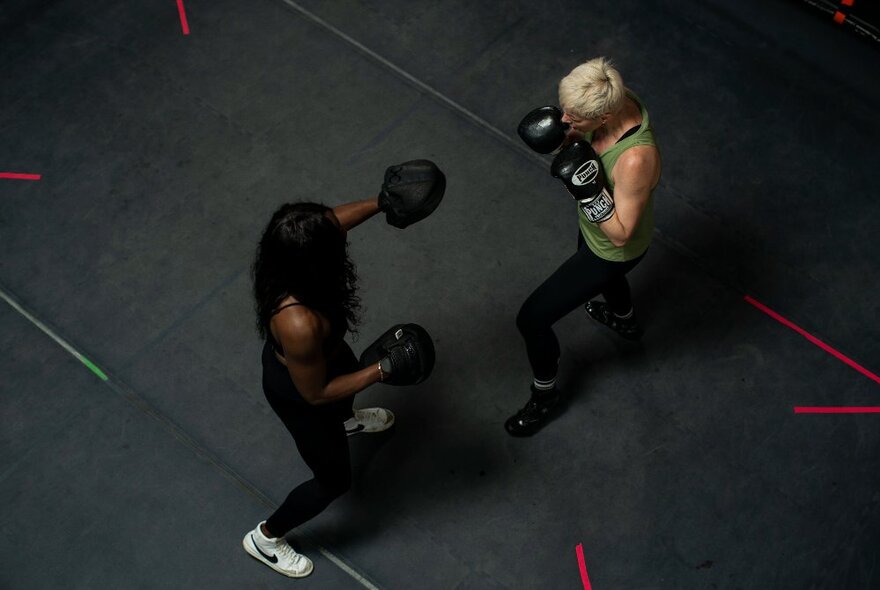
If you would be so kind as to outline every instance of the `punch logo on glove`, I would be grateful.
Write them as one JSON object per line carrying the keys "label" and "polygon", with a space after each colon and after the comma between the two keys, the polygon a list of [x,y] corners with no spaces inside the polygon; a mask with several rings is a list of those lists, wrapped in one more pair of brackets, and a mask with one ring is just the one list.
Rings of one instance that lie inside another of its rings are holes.
{"label": "punch logo on glove", "polygon": [[611,218],[615,207],[613,199],[607,189],[603,188],[601,193],[594,198],[579,201],[579,205],[590,222],[599,223],[607,220]]}
{"label": "punch logo on glove", "polygon": [[605,177],[599,158],[592,146],[586,140],[578,140],[563,149],[554,159],[551,166],[551,174],[561,180],[570,194],[577,200],[580,207],[589,220],[594,223],[600,223],[611,218],[615,209],[613,197],[605,187]]}
{"label": "punch logo on glove", "polygon": [[597,176],[599,171],[599,166],[597,160],[590,160],[576,170],[572,177],[572,183],[576,186],[583,186],[587,184],[595,182]]}

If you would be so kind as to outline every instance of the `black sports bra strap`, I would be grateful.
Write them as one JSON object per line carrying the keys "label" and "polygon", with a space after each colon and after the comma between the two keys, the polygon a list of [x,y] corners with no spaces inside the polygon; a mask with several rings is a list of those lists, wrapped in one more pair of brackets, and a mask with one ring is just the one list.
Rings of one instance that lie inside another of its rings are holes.
{"label": "black sports bra strap", "polygon": [[305,305],[302,303],[298,302],[294,302],[282,306],[277,308],[274,310],[272,315],[274,315],[278,313],[282,310],[287,308],[290,307],[298,305]]}
{"label": "black sports bra strap", "polygon": [[641,127],[641,123],[631,128],[622,135],[621,138],[615,143],[618,143],[628,137],[638,132]]}
{"label": "black sports bra strap", "polygon": [[[267,338],[270,342],[272,346],[279,355],[283,356],[284,354],[283,349],[273,336],[271,331],[267,326],[266,332]],[[305,305],[299,302],[294,302],[282,306],[273,310],[272,316],[277,314],[284,309],[294,306],[299,305]]]}

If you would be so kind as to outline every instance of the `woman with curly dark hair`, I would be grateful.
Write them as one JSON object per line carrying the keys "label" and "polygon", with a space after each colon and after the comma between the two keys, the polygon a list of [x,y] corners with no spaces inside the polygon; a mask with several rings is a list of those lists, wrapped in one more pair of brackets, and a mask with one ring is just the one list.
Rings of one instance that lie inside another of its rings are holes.
{"label": "woman with curly dark hair", "polygon": [[380,211],[375,198],[330,208],[320,204],[302,202],[283,205],[273,215],[260,240],[252,270],[258,331],[265,340],[262,356],[264,392],[268,402],[290,432],[301,455],[315,476],[292,490],[278,509],[243,538],[244,549],[252,556],[289,577],[309,576],[314,566],[307,557],[296,552],[283,538],[287,532],[317,515],[351,486],[351,472],[347,436],[359,432],[379,432],[391,426],[395,416],[381,407],[352,411],[353,395],[384,378],[379,364],[363,368],[343,337],[357,325],[359,305],[356,273],[347,251],[346,232]]}

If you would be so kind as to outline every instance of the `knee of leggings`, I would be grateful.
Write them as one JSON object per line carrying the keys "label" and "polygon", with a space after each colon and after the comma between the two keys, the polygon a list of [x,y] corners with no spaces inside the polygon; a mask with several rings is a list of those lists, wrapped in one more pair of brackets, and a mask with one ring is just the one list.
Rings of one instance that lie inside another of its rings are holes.
{"label": "knee of leggings", "polygon": [[323,494],[328,500],[332,500],[346,493],[351,488],[351,476],[349,472],[332,477],[326,478],[322,478],[319,482]]}
{"label": "knee of leggings", "polygon": [[536,334],[547,327],[532,313],[528,309],[525,303],[519,311],[516,318],[516,325],[521,334],[526,335]]}

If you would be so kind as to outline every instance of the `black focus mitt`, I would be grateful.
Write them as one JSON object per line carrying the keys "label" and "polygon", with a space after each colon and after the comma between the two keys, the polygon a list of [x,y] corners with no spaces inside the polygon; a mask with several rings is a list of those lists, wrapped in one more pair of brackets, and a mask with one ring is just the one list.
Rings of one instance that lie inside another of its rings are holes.
{"label": "black focus mitt", "polygon": [[360,359],[361,367],[373,366],[378,363],[383,374],[383,382],[393,385],[414,385],[420,383],[429,377],[435,362],[435,351],[432,339],[426,330],[417,324],[395,324],[362,352]]}
{"label": "black focus mitt", "polygon": [[435,210],[444,196],[446,185],[446,177],[432,161],[419,159],[386,168],[384,179],[378,199],[380,210],[385,212],[387,221],[390,225],[402,229],[425,218]]}

